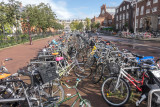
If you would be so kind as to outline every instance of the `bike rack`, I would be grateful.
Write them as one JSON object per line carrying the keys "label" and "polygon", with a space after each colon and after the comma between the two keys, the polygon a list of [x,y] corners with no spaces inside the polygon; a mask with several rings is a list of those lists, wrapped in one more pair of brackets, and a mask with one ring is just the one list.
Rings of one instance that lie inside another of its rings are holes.
{"label": "bike rack", "polygon": [[155,92],[160,92],[160,89],[153,89],[149,92],[148,97],[148,107],[151,107],[152,98],[152,94]]}

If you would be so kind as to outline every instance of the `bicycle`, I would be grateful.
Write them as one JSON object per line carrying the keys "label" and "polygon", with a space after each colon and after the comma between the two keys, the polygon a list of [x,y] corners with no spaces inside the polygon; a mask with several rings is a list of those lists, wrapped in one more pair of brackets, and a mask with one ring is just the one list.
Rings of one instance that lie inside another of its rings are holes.
{"label": "bicycle", "polygon": [[73,98],[77,96],[76,101],[75,99],[71,106],[72,107],[74,107],[78,100],[80,100],[79,106],[82,107],[91,107],[91,106],[90,102],[86,99],[83,99],[78,91],[77,87],[79,83],[79,82],[82,80],[77,78],[76,83],[77,84],[71,87],[66,84],[67,83],[62,82],[63,86],[64,85],[69,89],[75,89],[76,90],[76,94],[73,95],[67,98],[66,98],[63,100],[55,104],[55,102],[48,102],[46,103],[47,107],[55,107],[59,106],[63,103],[67,101],[72,99]]}
{"label": "bicycle", "polygon": [[[128,83],[129,82],[134,86],[135,86],[138,92],[142,92],[142,88],[137,84],[139,84],[143,85],[145,78],[148,78],[148,76],[145,71],[143,72],[141,80],[137,80],[132,77],[131,75],[126,72],[126,70],[133,69],[138,69],[141,67],[127,67],[123,66],[126,64],[123,63],[120,69],[118,76],[112,76],[107,78],[103,83],[101,88],[101,92],[104,99],[109,105],[116,106],[121,106],[128,102],[129,98],[130,98],[131,92],[130,87]],[[143,69],[147,69],[146,68],[142,66]],[[151,67],[153,67],[152,65]],[[117,102],[114,102],[115,101]]]}

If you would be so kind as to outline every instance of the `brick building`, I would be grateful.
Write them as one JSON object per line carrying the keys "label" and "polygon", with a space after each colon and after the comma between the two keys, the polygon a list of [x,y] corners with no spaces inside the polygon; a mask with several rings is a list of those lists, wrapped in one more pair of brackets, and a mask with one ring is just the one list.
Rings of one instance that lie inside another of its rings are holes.
{"label": "brick building", "polygon": [[131,3],[126,1],[124,1],[116,8],[115,19],[115,23],[116,29],[121,31],[124,30],[129,29],[130,31],[133,30],[133,9]]}
{"label": "brick building", "polygon": [[101,26],[107,27],[112,26],[112,25],[114,21],[115,7],[106,7],[106,4],[103,4],[101,7],[101,11],[99,16],[97,17],[93,16],[95,17],[91,20],[93,22],[100,23]]}
{"label": "brick building", "polygon": [[[137,31],[149,31],[153,30],[156,31],[160,30],[160,0],[138,0],[137,6],[136,19],[136,25]],[[134,6],[134,14],[135,12],[135,4]]]}

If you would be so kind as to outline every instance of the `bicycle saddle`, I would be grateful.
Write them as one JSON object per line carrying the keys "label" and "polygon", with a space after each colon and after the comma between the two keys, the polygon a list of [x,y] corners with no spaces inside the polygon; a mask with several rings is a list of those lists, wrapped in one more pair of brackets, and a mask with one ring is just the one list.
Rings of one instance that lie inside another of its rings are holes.
{"label": "bicycle saddle", "polygon": [[56,61],[59,61],[65,59],[62,57],[56,57]]}
{"label": "bicycle saddle", "polygon": [[153,64],[153,61],[149,60],[144,61],[145,64],[149,64],[149,65]]}

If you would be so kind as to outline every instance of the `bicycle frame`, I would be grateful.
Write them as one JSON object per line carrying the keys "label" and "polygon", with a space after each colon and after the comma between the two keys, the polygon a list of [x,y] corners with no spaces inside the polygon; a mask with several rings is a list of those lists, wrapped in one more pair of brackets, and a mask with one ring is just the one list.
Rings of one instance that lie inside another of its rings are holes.
{"label": "bicycle frame", "polygon": [[120,71],[118,78],[118,81],[116,85],[116,89],[118,86],[120,77],[124,77],[123,76],[128,80],[130,80],[128,81],[132,83],[130,84],[133,84],[141,93],[142,89],[137,85],[135,84],[137,83],[143,85],[144,79],[145,77],[149,77],[144,73],[146,72],[143,72],[142,79],[143,80],[139,81],[135,79],[129,74],[124,70],[131,69],[137,69],[140,67],[127,67],[125,68],[121,68]]}
{"label": "bicycle frame", "polygon": [[[77,93],[61,101],[56,104],[57,105],[59,105],[77,96],[76,100],[72,103],[71,107],[75,107],[74,106],[79,99],[82,100],[83,100],[78,91]],[[56,106],[55,105],[55,107],[56,107]]]}
{"label": "bicycle frame", "polygon": [[[78,62],[76,58],[70,65],[67,61],[67,65],[69,66],[61,67],[63,69],[59,70],[59,74],[60,78],[65,72],[66,74],[66,70],[68,73],[77,65],[80,66],[77,64],[81,64],[79,63]],[[68,71],[67,70],[70,66],[72,66]],[[61,61],[59,64],[62,66]]]}

